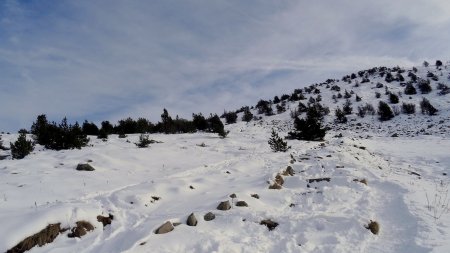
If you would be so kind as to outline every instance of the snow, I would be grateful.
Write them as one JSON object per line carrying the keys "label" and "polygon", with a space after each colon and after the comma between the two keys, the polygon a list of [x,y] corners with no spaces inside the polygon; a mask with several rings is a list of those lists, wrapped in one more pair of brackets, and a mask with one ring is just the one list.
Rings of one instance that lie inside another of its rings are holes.
{"label": "snow", "polygon": [[[32,154],[21,160],[1,160],[0,166],[0,252],[5,252],[26,237],[38,232],[50,223],[61,223],[61,227],[73,227],[76,221],[87,220],[97,228],[82,238],[68,238],[66,231],[50,244],[33,248],[31,252],[279,252],[450,252],[450,211],[448,206],[450,174],[450,140],[448,132],[449,98],[432,94],[426,95],[441,112],[429,122],[430,117],[418,114],[412,118],[401,114],[388,123],[380,123],[374,115],[356,120],[372,127],[356,129],[351,120],[345,130],[339,126],[328,132],[324,142],[287,141],[292,148],[287,153],[273,153],[267,143],[273,126],[283,137],[293,125],[288,112],[270,117],[263,117],[263,121],[241,122],[225,126],[231,133],[224,139],[209,133],[173,135],[151,134],[150,138],[162,142],[140,149],[134,145],[140,136],[134,134],[122,139],[112,134],[106,143],[91,136],[91,146],[79,150],[51,151],[38,146]],[[371,101],[376,106],[378,100],[373,97],[373,90],[363,86],[356,88],[339,83],[348,90],[352,89],[363,98],[362,102],[354,103],[353,107]],[[295,176],[284,176],[283,188],[279,190],[267,189],[277,174],[282,172],[291,165],[295,172]],[[181,222],[172,232],[157,235],[153,232],[166,221]],[[113,222],[104,228],[96,219],[97,215],[114,214]],[[371,219],[380,223],[380,234],[374,235],[365,228]],[[332,109],[336,106],[331,100],[331,91],[321,88],[324,103]],[[258,223],[266,218],[280,223],[272,232]],[[91,172],[74,170],[79,163],[89,163],[96,169]],[[228,199],[233,205],[229,211],[216,210],[217,204]],[[185,226],[186,219],[193,212],[199,221],[196,227]],[[16,134],[6,134],[1,136],[5,144],[16,139]],[[213,221],[205,221],[202,216],[211,211],[217,216]],[[247,201],[249,207],[238,207],[234,205],[239,200]],[[330,182],[307,182],[318,178],[330,178]],[[425,128],[430,135],[420,134],[420,128]],[[418,95],[411,100],[418,103],[422,96]],[[238,196],[234,200],[228,196],[233,192]],[[390,136],[398,131],[401,135],[396,138]],[[409,134],[405,133],[406,128],[415,130]],[[344,134],[342,138],[333,137],[340,133]],[[325,119],[332,123],[333,115]],[[357,180],[367,179],[367,185]],[[259,199],[251,197],[258,193]],[[391,90],[397,89],[393,83]]]}

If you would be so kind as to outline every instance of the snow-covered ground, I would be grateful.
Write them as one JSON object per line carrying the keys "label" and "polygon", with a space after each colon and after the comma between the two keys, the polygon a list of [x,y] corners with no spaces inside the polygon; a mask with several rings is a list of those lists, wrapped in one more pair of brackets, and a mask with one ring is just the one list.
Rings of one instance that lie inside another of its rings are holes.
{"label": "snow-covered ground", "polygon": [[[22,160],[4,160],[1,164],[0,250],[5,251],[26,237],[40,231],[49,224],[61,222],[64,227],[73,226],[76,221],[88,220],[98,228],[78,240],[61,235],[53,243],[34,248],[29,252],[430,252],[449,252],[450,216],[448,207],[433,203],[436,194],[440,197],[447,197],[450,168],[450,140],[432,136],[396,139],[394,146],[390,137],[379,137],[361,140],[349,137],[330,138],[325,142],[288,141],[292,148],[288,153],[273,153],[267,144],[270,128],[241,123],[230,126],[230,136],[223,140],[212,134],[152,135],[153,139],[164,142],[145,149],[138,149],[133,143],[139,137],[132,135],[125,139],[119,139],[113,136],[105,143],[93,138],[93,146],[81,150],[59,151],[38,151]],[[268,189],[269,183],[290,164],[294,170],[295,176],[285,176],[282,190]],[[224,200],[235,202],[242,199],[248,203],[248,207],[234,207],[227,211],[216,210],[217,205]],[[157,235],[153,232],[166,221],[181,222],[171,233]],[[104,228],[96,219],[97,215],[114,214],[113,224]],[[374,235],[364,227],[371,220],[377,221],[381,227],[379,235]],[[258,223],[264,219],[270,219],[280,224],[272,232]],[[91,172],[75,170],[76,164],[88,162],[97,170]],[[185,225],[186,217],[193,212],[200,223],[194,227]],[[307,183],[307,179],[330,177],[330,182]],[[211,211],[216,215],[216,220],[204,221],[203,215]],[[367,185],[353,180],[366,179]],[[228,196],[233,193],[238,196],[235,200]],[[258,194],[260,199],[252,198],[251,194]],[[5,141],[14,136],[4,135]]]}
{"label": "snow-covered ground", "polygon": [[[401,115],[386,123],[381,123],[373,116],[352,121],[329,131],[324,142],[287,141],[292,148],[287,153],[273,153],[267,143],[272,127],[277,128],[281,136],[285,136],[292,123],[288,112],[248,123],[242,122],[225,126],[231,133],[224,140],[214,134],[202,133],[175,135],[149,135],[152,139],[163,142],[154,144],[147,148],[137,148],[134,144],[140,136],[132,134],[122,140],[113,134],[106,143],[91,136],[90,146],[80,150],[50,151],[38,146],[32,154],[21,160],[0,160],[0,252],[7,251],[26,237],[35,234],[50,224],[61,223],[62,227],[73,227],[78,220],[90,221],[97,228],[80,238],[68,238],[66,231],[49,244],[33,248],[30,252],[273,252],[450,252],[450,211],[449,207],[450,153],[448,98],[431,94],[436,99],[430,100],[441,112],[430,121],[428,116],[412,116]],[[284,182],[281,190],[269,189],[278,173],[282,173],[290,165],[296,174],[283,176]],[[155,234],[155,230],[167,221],[180,224],[171,233]],[[374,94],[372,89],[357,87],[355,92],[367,100]],[[365,228],[371,220],[380,223],[379,235],[375,235]],[[111,224],[104,227],[95,217],[115,215]],[[280,224],[272,231],[259,223],[266,218]],[[75,171],[78,163],[90,163],[96,171]],[[323,102],[333,110],[330,91],[322,90]],[[192,212],[197,218],[198,226],[186,226],[186,219]],[[227,200],[233,205],[228,211],[217,210],[218,203]],[[16,134],[1,136],[5,144],[16,139]],[[215,214],[215,220],[205,221],[203,217],[208,211]],[[236,202],[244,200],[249,207],[237,207]],[[418,102],[422,97],[418,95],[410,100]],[[329,179],[314,183],[309,179]],[[400,137],[390,137],[395,131]],[[361,121],[362,127],[354,125]]]}

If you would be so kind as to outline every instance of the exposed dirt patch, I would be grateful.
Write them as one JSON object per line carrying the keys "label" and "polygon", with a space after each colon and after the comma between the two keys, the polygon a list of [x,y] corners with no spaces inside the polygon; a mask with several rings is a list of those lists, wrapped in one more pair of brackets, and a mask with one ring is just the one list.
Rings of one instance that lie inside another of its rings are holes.
{"label": "exposed dirt patch", "polygon": [[60,223],[56,223],[58,224],[51,224],[39,232],[33,235],[26,238],[14,247],[8,250],[7,253],[21,253],[29,250],[36,246],[40,247],[48,243],[50,243],[54,241],[54,240],[59,234],[61,230]]}

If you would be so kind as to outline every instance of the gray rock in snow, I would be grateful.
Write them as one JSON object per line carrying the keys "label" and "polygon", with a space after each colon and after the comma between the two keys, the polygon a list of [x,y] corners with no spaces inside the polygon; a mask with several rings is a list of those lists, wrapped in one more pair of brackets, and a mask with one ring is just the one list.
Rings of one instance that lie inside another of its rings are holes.
{"label": "gray rock in snow", "polygon": [[194,214],[195,213],[192,213],[188,216],[186,224],[189,226],[196,226],[198,222]]}
{"label": "gray rock in snow", "polygon": [[174,228],[173,224],[169,221],[168,221],[162,225],[157,229],[155,230],[155,234],[164,234],[172,231]]}

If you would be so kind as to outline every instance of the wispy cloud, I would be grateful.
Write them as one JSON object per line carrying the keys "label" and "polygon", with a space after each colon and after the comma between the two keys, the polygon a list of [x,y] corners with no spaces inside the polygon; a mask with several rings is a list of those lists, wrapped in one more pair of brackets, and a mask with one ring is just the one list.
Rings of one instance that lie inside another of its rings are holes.
{"label": "wispy cloud", "polygon": [[44,113],[57,120],[65,115],[78,120],[88,119],[95,120],[109,119],[114,121],[125,116],[142,116],[157,120],[164,106],[173,114],[188,117],[194,112],[220,112],[225,108],[231,109],[246,104],[252,104],[259,98],[267,98],[330,77],[337,77],[346,72],[379,65],[409,65],[444,57],[449,54],[450,7],[446,1],[430,0],[406,1],[349,1],[256,1],[121,1],[117,0],[35,1],[6,0],[0,3],[0,79],[0,129],[11,130],[29,126],[37,114]]}

